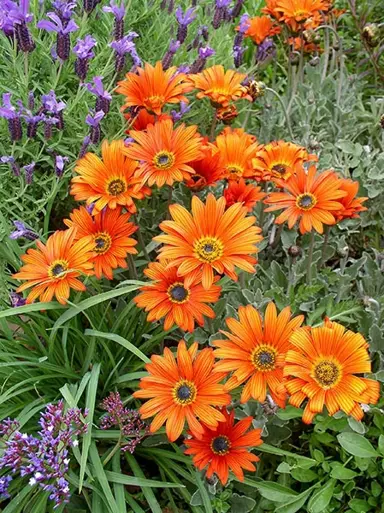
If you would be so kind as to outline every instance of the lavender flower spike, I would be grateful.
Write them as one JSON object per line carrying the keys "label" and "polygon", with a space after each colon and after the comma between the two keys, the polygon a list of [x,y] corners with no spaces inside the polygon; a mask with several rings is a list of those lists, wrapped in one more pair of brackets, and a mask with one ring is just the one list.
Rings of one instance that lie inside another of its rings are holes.
{"label": "lavender flower spike", "polygon": [[32,52],[35,47],[32,37],[26,23],[32,22],[33,16],[29,11],[29,0],[19,0],[19,6],[15,2],[9,13],[9,17],[13,22],[14,27],[16,35],[17,42],[20,49],[24,52]]}
{"label": "lavender flower spike", "polygon": [[20,169],[19,165],[15,162],[15,160],[13,156],[3,156],[1,157],[0,158],[0,162],[5,164],[9,164],[10,165],[13,172],[14,176],[19,177],[20,175]]}
{"label": "lavender flower spike", "polygon": [[231,2],[231,0],[215,0],[215,10],[212,25],[215,29],[218,29],[221,25],[223,21],[227,18],[227,14],[228,10],[227,8]]}
{"label": "lavender flower spike", "polygon": [[100,123],[103,118],[104,118],[105,114],[103,111],[99,111],[94,114],[92,112],[86,116],[86,120],[85,121],[91,128],[90,139],[93,144],[97,144],[100,142],[101,136]]}
{"label": "lavender flower spike", "polygon": [[33,138],[36,136],[39,122],[43,120],[44,119],[44,115],[40,114],[35,115],[30,111],[26,109],[24,110],[26,114],[22,115],[22,116],[25,120],[27,124],[27,137],[29,138]]}
{"label": "lavender flower spike", "polygon": [[58,178],[62,177],[64,169],[65,163],[69,161],[69,157],[58,155],[56,155],[55,158],[55,171]]}
{"label": "lavender flower spike", "polygon": [[47,15],[52,21],[44,20],[38,22],[37,27],[41,29],[47,30],[49,32],[57,32],[57,37],[56,50],[58,57],[64,61],[68,59],[70,54],[70,38],[69,34],[75,31],[79,28],[77,24],[72,20],[65,24],[64,25],[58,15],[52,12],[47,13]]}
{"label": "lavender flower spike", "polygon": [[162,60],[162,64],[163,70],[167,70],[171,65],[172,63],[173,57],[179,48],[181,44],[180,41],[176,40],[171,40],[168,50],[164,56]]}
{"label": "lavender flower spike", "polygon": [[92,12],[96,6],[98,2],[97,0],[83,0],[83,5],[84,11],[88,13],[88,14]]}
{"label": "lavender flower spike", "polygon": [[[89,136],[86,136],[83,140],[83,141],[82,145],[80,149],[78,158],[80,159],[84,157],[87,152],[89,146],[91,142],[91,140]],[[93,211],[93,207],[92,206],[91,212]]]}
{"label": "lavender flower spike", "polygon": [[11,93],[4,93],[2,97],[3,101],[3,107],[0,107],[0,117],[7,119],[8,123],[9,134],[12,141],[19,141],[22,137],[21,112],[21,107],[17,110],[11,103]]}
{"label": "lavender flower spike", "polygon": [[52,7],[54,8],[56,13],[59,17],[63,23],[64,27],[66,26],[73,15],[75,13],[71,12],[76,8],[76,2],[74,1],[58,0],[54,0],[52,3]]}
{"label": "lavender flower spike", "polygon": [[132,41],[132,36],[128,35],[117,41],[113,41],[109,46],[115,50],[115,70],[117,74],[122,71],[124,67],[126,54],[131,54],[131,56],[133,52],[137,56],[135,44]]}
{"label": "lavender flower spike", "polygon": [[31,162],[30,164],[23,167],[25,174],[26,184],[28,184],[28,185],[32,183],[33,175],[36,163],[35,162]]}
{"label": "lavender flower spike", "polygon": [[95,56],[93,49],[97,43],[95,39],[91,35],[86,35],[83,40],[79,39],[78,38],[77,43],[73,49],[73,53],[77,56],[75,63],[75,71],[78,76],[80,80],[84,81],[88,72],[89,60]]}
{"label": "lavender flower spike", "polygon": [[195,8],[188,8],[184,14],[180,5],[176,10],[175,14],[178,24],[177,39],[180,43],[184,42],[187,36],[188,29],[188,25],[192,23],[196,19]]}
{"label": "lavender flower spike", "polygon": [[46,95],[42,95],[42,101],[45,113],[49,113],[54,115],[54,117],[58,119],[58,128],[63,131],[64,127],[63,111],[66,107],[65,102],[61,101],[57,101],[55,92],[52,90]]}
{"label": "lavender flower spike", "polygon": [[11,0],[2,0],[0,3],[0,28],[4,33],[8,37],[13,38],[14,34],[14,21],[10,15],[11,11],[16,9],[17,5]]}
{"label": "lavender flower spike", "polygon": [[245,2],[245,0],[236,0],[236,2],[230,13],[231,14],[231,18],[234,19],[238,17]]}
{"label": "lavender flower spike", "polygon": [[179,121],[182,119],[183,115],[184,115],[190,111],[191,107],[190,105],[185,102],[181,101],[180,104],[180,111],[178,112],[174,110],[171,110],[171,115],[174,122]]}
{"label": "lavender flower spike", "polygon": [[243,55],[245,51],[245,48],[241,46],[236,46],[236,44],[233,48],[234,64],[236,68],[239,68],[241,66],[243,59]]}
{"label": "lavender flower spike", "polygon": [[194,74],[195,73],[199,73],[204,69],[207,59],[211,56],[215,54],[214,50],[208,46],[207,47],[203,47],[199,48],[198,53],[198,57],[191,66],[191,68],[190,73]]}
{"label": "lavender flower spike", "polygon": [[114,0],[111,0],[109,5],[103,7],[103,12],[110,12],[114,14],[114,40],[118,41],[123,38],[124,30],[124,18],[126,11],[125,5],[119,6],[117,5]]}
{"label": "lavender flower spike", "polygon": [[93,83],[88,83],[84,84],[88,90],[90,92],[96,96],[96,100],[95,111],[103,111],[106,115],[109,111],[112,98],[111,94],[105,90],[102,81],[103,77],[99,76],[95,76],[93,79]]}
{"label": "lavender flower spike", "polygon": [[21,238],[25,238],[28,240],[33,241],[40,237],[39,236],[39,235],[34,232],[34,231],[30,229],[21,221],[15,220],[17,221],[13,221],[13,225],[15,226],[16,230],[12,232],[9,236],[9,238],[15,240]]}

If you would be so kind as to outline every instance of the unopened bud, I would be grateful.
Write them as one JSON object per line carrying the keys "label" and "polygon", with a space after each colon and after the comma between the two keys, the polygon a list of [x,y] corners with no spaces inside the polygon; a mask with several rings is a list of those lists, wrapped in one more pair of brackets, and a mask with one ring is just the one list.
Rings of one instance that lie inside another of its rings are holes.
{"label": "unopened bud", "polygon": [[302,248],[296,245],[293,245],[289,247],[288,252],[291,257],[295,258],[299,257],[302,253]]}
{"label": "unopened bud", "polygon": [[349,248],[348,246],[344,246],[344,247],[339,249],[337,252],[338,256],[341,258],[345,258],[347,257],[349,252]]}

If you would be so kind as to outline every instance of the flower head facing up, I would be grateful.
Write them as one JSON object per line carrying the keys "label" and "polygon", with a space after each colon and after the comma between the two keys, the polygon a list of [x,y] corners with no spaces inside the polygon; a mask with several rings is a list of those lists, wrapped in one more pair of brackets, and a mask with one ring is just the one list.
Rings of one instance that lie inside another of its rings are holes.
{"label": "flower head facing up", "polygon": [[229,180],[238,180],[241,178],[253,177],[252,160],[256,153],[259,146],[255,138],[240,128],[234,129],[226,127],[222,133],[217,136],[215,143],[218,149],[220,155],[223,172],[223,177]]}
{"label": "flower head facing up", "polygon": [[90,35],[86,35],[83,39],[77,39],[77,43],[73,49],[73,53],[80,59],[92,59],[95,55],[93,49],[97,45],[97,41]]}
{"label": "flower head facing up", "polygon": [[286,190],[283,192],[272,192],[265,201],[269,206],[266,211],[284,210],[276,219],[274,223],[281,224],[287,221],[290,230],[298,220],[300,220],[299,225],[300,233],[304,234],[315,229],[319,234],[323,233],[323,224],[332,225],[336,223],[335,214],[344,208],[340,199],[347,195],[346,191],[341,189],[341,184],[336,174],[332,171],[325,171],[317,175],[316,166],[311,166],[307,174],[303,167],[298,168],[295,175],[293,175],[286,181],[280,180],[276,180],[276,185]]}
{"label": "flower head facing up", "polygon": [[185,440],[185,444],[187,447],[185,454],[193,455],[193,463],[200,471],[207,467],[206,477],[210,479],[214,473],[217,475],[223,485],[227,484],[229,474],[231,470],[240,481],[244,480],[243,469],[250,471],[255,471],[256,469],[253,463],[259,461],[258,457],[249,451],[263,443],[261,439],[261,429],[249,429],[252,425],[253,417],[247,417],[235,423],[234,410],[229,413],[225,409],[221,409],[225,419],[213,429],[204,425],[204,431],[200,439],[193,436]]}
{"label": "flower head facing up", "polygon": [[195,171],[185,183],[193,192],[199,192],[205,188],[216,184],[222,177],[223,170],[221,164],[220,155],[217,148],[213,144],[209,143],[206,146],[202,147],[203,154],[203,158],[188,163],[191,168]]}
{"label": "flower head facing up", "polygon": [[139,162],[137,174],[142,180],[142,183],[148,183],[149,187],[155,184],[160,188],[165,184],[171,185],[176,181],[181,181],[185,178],[189,178],[195,171],[187,164],[191,161],[199,158],[202,154],[200,149],[202,139],[197,132],[197,127],[194,125],[186,127],[183,123],[175,129],[172,120],[164,120],[148,126],[146,131],[140,131],[130,130],[129,135],[136,141],[124,150],[125,154],[130,158]]}
{"label": "flower head facing up", "polygon": [[[257,17],[249,18],[246,22],[247,27],[244,32],[244,36],[252,39],[255,44],[259,45],[267,38],[280,33],[281,29],[267,16],[255,16]],[[240,25],[237,30],[241,29]]]}
{"label": "flower head facing up", "polygon": [[279,140],[281,141],[275,141],[260,147],[252,161],[252,165],[254,170],[254,178],[259,181],[271,181],[281,180],[285,181],[289,179],[303,163],[318,160],[315,154],[308,154],[305,148],[292,143]]}
{"label": "flower head facing up", "polygon": [[137,73],[127,73],[126,78],[118,83],[117,92],[123,94],[125,97],[124,109],[133,106],[145,107],[150,113],[154,113],[160,115],[163,107],[167,104],[175,104],[181,101],[188,102],[184,94],[192,90],[191,85],[187,82],[184,73],[175,74],[177,67],[171,67],[163,72],[162,64],[159,60],[154,67],[147,62],[143,68],[138,68]]}
{"label": "flower head facing up", "polygon": [[137,163],[125,156],[123,152],[124,144],[122,140],[110,142],[104,141],[102,145],[102,159],[91,153],[87,153],[83,158],[78,161],[75,170],[79,175],[72,179],[71,193],[77,201],[86,201],[88,205],[94,203],[93,213],[96,214],[102,210],[107,206],[113,210],[119,205],[124,207],[131,213],[137,212],[133,199],[141,199],[150,194],[150,189],[141,186],[141,180],[135,174],[137,167]]}
{"label": "flower head facing up", "polygon": [[120,6],[116,4],[114,0],[111,0],[109,4],[109,5],[103,7],[102,9],[104,12],[113,13],[114,17],[118,20],[122,20],[124,18],[126,10],[126,9],[123,3],[121,6]]}
{"label": "flower head facing up", "polygon": [[285,22],[293,31],[298,31],[300,27],[300,23],[308,21],[311,23],[311,26],[315,26],[321,24],[321,15],[320,11],[328,11],[328,4],[327,0],[276,0],[273,10],[277,15],[280,22]]}
{"label": "flower head facing up", "polygon": [[285,308],[278,316],[275,304],[271,301],[267,307],[263,321],[259,312],[251,305],[238,307],[239,321],[230,317],[226,321],[227,325],[231,332],[221,331],[229,340],[214,340],[214,346],[218,348],[213,354],[222,360],[216,364],[215,369],[219,372],[234,371],[231,377],[226,383],[226,389],[231,390],[246,382],[242,390],[241,397],[242,404],[248,401],[252,398],[260,402],[266,401],[267,387],[273,399],[280,407],[285,407],[286,395],[283,383],[283,371],[285,356],[289,348],[289,337],[302,323],[305,317],[299,316],[292,318],[290,308]]}
{"label": "flower head facing up", "polygon": [[194,88],[200,90],[197,94],[198,99],[208,97],[215,108],[228,106],[231,101],[235,101],[244,98],[250,99],[247,95],[246,87],[242,86],[242,81],[246,78],[246,74],[241,74],[231,70],[226,71],[222,65],[216,65],[206,69],[200,73],[192,75],[188,77]]}
{"label": "flower head facing up", "polygon": [[199,420],[211,428],[217,428],[218,422],[226,420],[224,416],[215,406],[227,406],[230,402],[230,395],[224,392],[224,385],[220,384],[226,373],[213,373],[214,358],[212,349],[206,348],[198,353],[198,342],[193,343],[188,350],[183,340],[178,343],[177,360],[169,348],[164,348],[164,356],[153,355],[146,367],[149,375],[140,380],[140,389],[134,393],[134,398],[149,399],[139,410],[143,419],[155,416],[150,427],[151,434],[155,432],[166,422],[166,433],[170,441],[174,442],[182,433],[186,422],[194,436],[201,437],[205,431]]}
{"label": "flower head facing up", "polygon": [[252,212],[253,209],[257,202],[262,200],[266,195],[266,193],[262,192],[260,187],[257,187],[252,184],[247,185],[242,177],[239,181],[231,180],[224,191],[224,197],[226,200],[227,208],[236,203],[241,203],[247,208],[248,212]]}
{"label": "flower head facing up", "polygon": [[63,23],[59,16],[53,12],[48,12],[47,15],[51,21],[46,20],[42,20],[37,23],[37,28],[45,30],[49,32],[55,32],[64,35],[66,35],[79,29],[78,25],[72,20],[67,23]]}
{"label": "flower head facing up", "polygon": [[179,25],[186,26],[190,24],[195,20],[197,15],[196,16],[195,9],[193,8],[188,8],[184,13],[181,7],[180,6],[176,9],[175,14],[176,18]]}
{"label": "flower head facing up", "polygon": [[349,218],[355,218],[359,217],[360,212],[367,210],[367,207],[363,206],[363,203],[369,199],[366,197],[356,197],[358,193],[359,187],[359,182],[348,179],[342,178],[340,181],[340,189],[348,194],[340,199],[339,200],[343,207],[340,211],[335,212],[335,216],[338,222],[344,219]]}
{"label": "flower head facing up", "polygon": [[130,214],[122,214],[120,207],[114,210],[106,209],[92,217],[85,207],[81,207],[72,212],[69,219],[64,220],[65,226],[77,228],[76,237],[80,238],[88,236],[92,236],[94,245],[93,250],[95,254],[93,261],[94,262],[95,276],[99,279],[103,276],[112,281],[113,277],[113,269],[120,268],[127,268],[127,264],[126,259],[128,254],[138,254],[134,246],[138,243],[131,236],[138,228],[132,223],[128,222]]}
{"label": "flower head facing up", "polygon": [[311,423],[315,415],[322,412],[325,404],[330,416],[341,410],[359,420],[364,416],[360,403],[374,404],[379,400],[380,387],[377,381],[357,376],[362,374],[371,372],[371,364],[368,349],[368,345],[362,335],[348,330],[338,323],[326,321],[323,326],[315,328],[302,328],[293,333],[290,338],[290,343],[294,347],[287,352],[284,374],[287,378],[286,388],[290,395],[289,403],[296,407],[300,407],[304,400],[308,399],[303,415],[303,422]]}
{"label": "flower head facing up", "polygon": [[247,209],[238,203],[225,210],[226,201],[223,197],[216,200],[213,195],[209,194],[205,204],[195,195],[192,199],[192,214],[183,207],[176,204],[169,207],[172,220],[162,222],[159,227],[166,233],[155,237],[154,240],[165,244],[160,250],[159,258],[161,262],[165,260],[169,261],[166,267],[176,267],[178,276],[185,277],[187,286],[195,278],[198,273],[202,272],[202,284],[205,289],[209,289],[214,282],[214,272],[227,275],[232,279],[237,281],[236,267],[247,272],[254,273],[257,259],[251,255],[258,251],[256,243],[262,240],[260,228],[256,227],[254,217],[246,217]]}
{"label": "flower head facing up", "polygon": [[76,242],[76,230],[57,231],[48,238],[46,245],[39,241],[36,242],[38,249],[29,249],[26,254],[21,257],[25,264],[20,269],[13,277],[19,280],[27,281],[18,288],[17,293],[33,287],[27,298],[27,304],[31,303],[39,297],[42,302],[50,302],[54,295],[59,303],[65,304],[69,298],[70,290],[84,291],[86,287],[78,278],[83,275],[93,275],[93,245],[91,237],[84,237]]}
{"label": "flower head facing up", "polygon": [[147,321],[154,321],[159,320],[164,317],[164,330],[168,330],[175,325],[179,326],[182,330],[192,332],[195,326],[195,321],[199,326],[204,326],[204,316],[213,319],[215,315],[213,309],[205,303],[215,303],[220,297],[221,287],[214,284],[206,291],[201,284],[201,276],[197,275],[187,286],[183,277],[177,276],[177,268],[167,268],[166,262],[162,263],[150,263],[144,274],[153,281],[141,288],[141,293],[134,300],[138,307],[143,308],[148,312]]}

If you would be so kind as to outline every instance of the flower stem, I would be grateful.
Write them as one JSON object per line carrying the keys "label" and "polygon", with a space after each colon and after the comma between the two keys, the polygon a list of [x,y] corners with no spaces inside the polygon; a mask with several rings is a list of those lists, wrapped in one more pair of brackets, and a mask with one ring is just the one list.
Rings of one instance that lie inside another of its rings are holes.
{"label": "flower stem", "polygon": [[136,232],[140,248],[141,249],[146,260],[150,261],[150,258],[146,249],[145,241],[144,240],[141,230],[138,220],[137,216],[134,216],[134,219],[137,227],[137,231]]}
{"label": "flower stem", "polygon": [[312,230],[310,238],[310,242],[308,252],[307,273],[306,278],[307,276],[307,284],[310,285],[312,280],[312,267],[313,253],[315,236],[315,232]]}
{"label": "flower stem", "polygon": [[278,100],[282,108],[284,114],[291,139],[293,139],[294,138],[290,121],[289,115],[286,108],[284,103],[280,95],[273,89],[266,87],[265,89],[275,95],[275,96]]}
{"label": "flower stem", "polygon": [[280,241],[282,232],[283,231],[284,223],[281,223],[278,227],[274,237],[272,241],[271,239],[270,245],[272,249],[275,249],[278,245]]}
{"label": "flower stem", "polygon": [[112,458],[119,449],[120,449],[122,440],[122,434],[120,430],[120,435],[118,440],[116,444],[111,451],[106,457],[103,462],[103,466],[106,466],[107,464]]}
{"label": "flower stem", "polygon": [[128,257],[129,275],[132,280],[137,280],[138,278],[137,271],[135,265],[135,263],[131,254],[129,254]]}
{"label": "flower stem", "polygon": [[320,261],[319,268],[322,268],[325,264],[326,252],[328,244],[329,237],[331,226],[326,226],[325,229],[324,233],[324,237],[322,251],[321,259]]}

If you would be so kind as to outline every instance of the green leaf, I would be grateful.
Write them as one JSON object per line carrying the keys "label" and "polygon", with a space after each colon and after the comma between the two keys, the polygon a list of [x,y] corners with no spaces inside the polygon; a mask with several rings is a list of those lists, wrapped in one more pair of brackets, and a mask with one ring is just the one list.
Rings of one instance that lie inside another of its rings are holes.
{"label": "green leaf", "polygon": [[298,464],[303,468],[309,468],[317,463],[315,459],[314,459],[299,455],[298,454],[283,450],[277,447],[264,443],[256,449],[259,450],[257,451],[271,454],[290,457],[298,461]]}
{"label": "green leaf", "polygon": [[289,488],[284,486],[277,483],[265,481],[254,481],[245,477],[244,484],[251,486],[258,489],[259,493],[265,498],[274,502],[285,502],[289,500],[298,494]]}
{"label": "green leaf", "polygon": [[315,492],[312,496],[308,504],[308,513],[323,513],[332,499],[335,484],[335,480],[331,479],[320,489]]}
{"label": "green leaf", "polygon": [[148,487],[151,488],[184,488],[184,485],[180,484],[160,481],[138,477],[131,476],[115,472],[105,471],[108,481],[114,483],[121,484],[131,486],[138,486],[144,488]]}
{"label": "green leaf", "polygon": [[29,495],[33,493],[33,487],[26,485],[21,490],[11,501],[4,509],[2,513],[16,513],[20,512],[27,497]]}
{"label": "green leaf", "polygon": [[234,492],[230,500],[231,504],[231,513],[248,513],[254,510],[255,506],[256,506],[256,502],[254,499],[244,496],[239,495],[235,493]]}
{"label": "green leaf", "polygon": [[349,453],[353,455],[362,458],[366,458],[375,457],[379,456],[377,452],[369,441],[361,435],[356,433],[340,433],[337,438],[341,446]]}
{"label": "green leaf", "polygon": [[276,414],[277,417],[283,420],[290,420],[296,418],[301,418],[303,414],[303,410],[299,408],[297,408],[289,405],[284,409],[280,409]]}
{"label": "green leaf", "polygon": [[204,506],[205,512],[206,513],[213,513],[211,502],[208,492],[205,487],[200,475],[200,474],[197,470],[194,475],[195,475],[196,482],[202,499],[202,505]]}
{"label": "green leaf", "polygon": [[348,423],[351,429],[357,433],[361,434],[362,435],[366,432],[364,424],[360,421],[358,421],[352,417],[348,417]]}
{"label": "green leaf", "polygon": [[5,310],[0,311],[0,319],[2,318],[19,315],[24,315],[32,312],[41,311],[54,310],[65,309],[66,307],[56,302],[51,302],[49,303],[35,303],[26,305],[19,307],[10,308]]}
{"label": "green leaf", "polygon": [[357,513],[363,513],[367,512],[372,509],[370,505],[364,500],[360,499],[351,499],[348,503],[348,504],[353,511]]}
{"label": "green leaf", "polygon": [[309,482],[314,481],[314,480],[319,478],[318,474],[310,469],[296,468],[291,471],[291,473],[292,477],[296,480],[300,482]]}
{"label": "green leaf", "polygon": [[95,442],[92,442],[89,448],[89,455],[94,469],[94,473],[93,475],[97,480],[99,482],[104,494],[106,503],[112,512],[116,513],[120,513],[117,504],[113,495],[105,472],[99,455],[97,449]]}
{"label": "green leaf", "polygon": [[301,509],[305,503],[312,492],[313,486],[311,488],[303,492],[295,497],[294,499],[288,500],[285,504],[280,506],[275,509],[275,513],[295,513]]}
{"label": "green leaf", "polygon": [[[119,513],[126,513],[126,509],[125,494],[124,485],[119,483],[113,483],[114,495],[116,499],[116,503],[119,511]],[[112,459],[112,467],[113,471],[121,475],[120,453],[118,450],[115,454]]]}
{"label": "green leaf", "polygon": [[129,351],[134,354],[139,358],[146,363],[150,363],[150,359],[135,346],[130,342],[122,337],[116,334],[100,332],[95,330],[87,329],[85,331],[85,335],[103,338],[119,343],[121,345]]}
{"label": "green leaf", "polygon": [[[148,487],[144,487],[142,490],[149,507],[153,513],[162,513],[162,509],[159,504],[152,490]],[[133,473],[136,477],[144,479],[145,476],[139,465],[134,457],[126,452],[125,457]]]}
{"label": "green leaf", "polygon": [[384,435],[380,435],[379,437],[378,444],[378,450],[380,453],[380,454],[384,456]]}
{"label": "green leaf", "polygon": [[330,476],[333,478],[341,480],[347,480],[352,479],[358,475],[359,474],[350,469],[344,467],[340,464],[336,464],[332,469]]}

